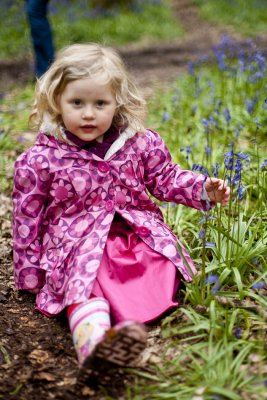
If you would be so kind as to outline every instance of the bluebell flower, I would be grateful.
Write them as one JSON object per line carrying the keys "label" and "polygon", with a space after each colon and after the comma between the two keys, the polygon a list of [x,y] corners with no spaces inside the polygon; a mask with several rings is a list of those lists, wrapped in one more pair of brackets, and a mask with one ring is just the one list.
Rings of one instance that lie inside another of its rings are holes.
{"label": "bluebell flower", "polygon": [[213,286],[212,290],[212,294],[216,295],[219,290],[220,290],[221,286],[220,281],[219,283],[219,279],[218,282]]}
{"label": "bluebell flower", "polygon": [[214,177],[218,177],[219,175],[219,170],[220,164],[216,162],[216,163],[214,166],[212,163],[212,174]]}
{"label": "bluebell flower", "polygon": [[176,104],[179,100],[179,95],[175,95],[171,97],[173,98],[171,99],[173,104]]}
{"label": "bluebell flower", "polygon": [[226,57],[223,51],[222,51],[217,48],[218,49],[214,49],[214,53],[217,60],[217,62],[219,69],[223,71],[223,70],[227,70],[226,69],[225,59]]}
{"label": "bluebell flower", "polygon": [[200,171],[201,172],[202,171],[204,167],[200,164],[196,163],[195,162],[192,166],[192,171]]}
{"label": "bluebell flower", "polygon": [[225,107],[223,111],[225,119],[227,123],[228,124],[229,124],[231,120],[231,115],[229,110],[228,107]]}
{"label": "bluebell flower", "polygon": [[205,130],[206,134],[209,130],[209,121],[205,118],[202,119],[203,126],[204,125]]}
{"label": "bluebell flower", "polygon": [[205,148],[205,154],[208,156],[210,156],[212,152],[212,150],[210,146],[206,145]]}
{"label": "bluebell flower", "polygon": [[187,68],[188,74],[190,75],[194,75],[194,71],[195,73],[194,68],[194,64],[193,62],[189,62]]}
{"label": "bluebell flower", "polygon": [[209,118],[209,120],[210,124],[214,124],[215,122],[214,117],[211,115]]}
{"label": "bluebell flower", "polygon": [[237,190],[238,198],[240,200],[242,200],[244,198],[244,194],[246,189],[246,186],[244,184],[240,184]]}
{"label": "bluebell flower", "polygon": [[199,239],[204,240],[206,236],[206,232],[205,229],[200,229],[199,234]]}
{"label": "bluebell flower", "polygon": [[266,168],[267,166],[267,159],[265,159],[262,163],[260,167],[261,170],[262,168],[262,170]]}
{"label": "bluebell flower", "polygon": [[216,246],[216,244],[215,243],[205,242],[205,247],[210,248],[215,248]]}
{"label": "bluebell flower", "polygon": [[234,153],[239,159],[245,160],[249,159],[249,154],[245,154],[241,151],[242,152],[238,152]]}
{"label": "bluebell flower", "polygon": [[262,79],[265,75],[262,71],[257,71],[257,72],[250,77],[249,76],[249,81],[252,83],[254,83]]}
{"label": "bluebell flower", "polygon": [[266,62],[265,58],[261,53],[257,52],[254,57],[254,60],[258,66],[261,71],[265,71],[266,69]]}
{"label": "bluebell flower", "polygon": [[217,218],[212,216],[208,213],[203,211],[201,211],[203,215],[203,217],[199,222],[200,225],[208,221],[209,220],[216,220]]}
{"label": "bluebell flower", "polygon": [[265,288],[265,282],[263,281],[258,281],[260,282],[256,282],[250,287],[253,289],[261,289]]}
{"label": "bluebell flower", "polygon": [[231,144],[231,150],[228,152],[224,153],[225,156],[224,163],[226,170],[233,170],[234,164],[234,154],[233,147]]}
{"label": "bluebell flower", "polygon": [[212,289],[212,294],[214,294],[215,295],[219,290],[221,286],[218,275],[216,275],[210,274],[204,281],[204,283],[208,284],[212,284],[214,285]]}
{"label": "bluebell flower", "polygon": [[258,97],[259,96],[255,95],[252,100],[249,100],[245,99],[245,104],[249,113],[253,113],[253,112],[255,109],[255,107],[258,101]]}
{"label": "bluebell flower", "polygon": [[237,339],[241,339],[242,337],[243,332],[242,331],[240,328],[237,328],[234,333],[234,334]]}
{"label": "bluebell flower", "polygon": [[246,64],[245,55],[243,51],[240,51],[239,56],[238,65],[239,63],[239,71],[241,74],[245,72],[246,70]]}
{"label": "bluebell flower", "polygon": [[204,119],[203,117],[202,122],[205,127],[208,127],[209,125],[209,123],[207,119],[205,117]]}
{"label": "bluebell flower", "polygon": [[194,163],[192,167],[192,171],[198,171],[202,173],[206,176],[209,176],[208,170],[202,165],[197,163]]}
{"label": "bluebell flower", "polygon": [[213,284],[218,282],[219,281],[219,277],[218,275],[214,275],[212,274],[208,276],[204,281],[204,283],[209,284]]}
{"label": "bluebell flower", "polygon": [[162,118],[162,122],[166,122],[170,120],[171,118],[170,114],[168,113],[170,112],[165,111],[163,114]]}
{"label": "bluebell flower", "polygon": [[188,160],[189,156],[190,153],[191,155],[192,151],[191,147],[187,146],[180,148],[180,151],[183,152],[184,152],[185,150],[186,154],[185,158]]}

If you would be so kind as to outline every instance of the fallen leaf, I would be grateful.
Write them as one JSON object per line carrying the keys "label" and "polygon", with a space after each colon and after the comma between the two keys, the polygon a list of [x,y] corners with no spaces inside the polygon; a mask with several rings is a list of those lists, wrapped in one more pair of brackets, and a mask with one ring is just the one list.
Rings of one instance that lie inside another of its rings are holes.
{"label": "fallen leaf", "polygon": [[55,381],[56,379],[55,375],[50,373],[44,372],[40,372],[35,374],[34,373],[34,378],[39,380],[43,380],[51,382]]}
{"label": "fallen leaf", "polygon": [[44,362],[50,358],[50,354],[47,352],[42,350],[34,349],[28,356],[28,357],[32,363],[32,361],[35,362],[40,363],[40,364]]}

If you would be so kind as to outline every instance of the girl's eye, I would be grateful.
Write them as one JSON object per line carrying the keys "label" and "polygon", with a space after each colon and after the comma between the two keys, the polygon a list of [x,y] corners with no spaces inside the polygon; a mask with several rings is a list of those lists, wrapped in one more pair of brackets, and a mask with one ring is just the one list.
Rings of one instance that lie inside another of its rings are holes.
{"label": "girl's eye", "polygon": [[81,104],[81,100],[77,99],[75,99],[74,98],[73,103],[75,106],[80,106]]}
{"label": "girl's eye", "polygon": [[96,104],[97,104],[98,107],[103,107],[105,104],[106,103],[102,100],[98,100]]}

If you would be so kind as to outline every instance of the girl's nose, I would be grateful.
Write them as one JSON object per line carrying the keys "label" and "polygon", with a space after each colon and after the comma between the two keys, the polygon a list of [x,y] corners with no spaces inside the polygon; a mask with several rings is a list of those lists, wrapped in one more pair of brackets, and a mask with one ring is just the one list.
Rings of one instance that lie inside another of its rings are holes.
{"label": "girl's nose", "polygon": [[94,114],[93,107],[88,105],[89,106],[84,107],[82,117],[84,119],[90,119],[94,118]]}

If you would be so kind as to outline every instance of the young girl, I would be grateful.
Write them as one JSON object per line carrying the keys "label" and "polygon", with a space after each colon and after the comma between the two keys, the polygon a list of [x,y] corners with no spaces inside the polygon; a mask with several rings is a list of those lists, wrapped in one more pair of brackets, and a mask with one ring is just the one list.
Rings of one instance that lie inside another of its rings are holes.
{"label": "young girl", "polygon": [[110,362],[116,365],[129,365],[137,358],[146,341],[146,332],[143,324],[153,320],[177,304],[174,299],[180,280],[190,281],[196,270],[187,252],[164,221],[160,210],[148,193],[160,200],[171,201],[201,210],[206,210],[217,201],[225,206],[229,199],[229,189],[224,181],[183,170],[171,161],[171,156],[164,142],[156,132],[144,129],[145,103],[127,73],[120,57],[114,50],[95,44],[71,45],[59,53],[57,59],[37,83],[35,106],[31,118],[39,126],[39,134],[34,146],[19,156],[15,164],[14,191],[14,266],[16,288],[36,293],[36,309],[48,316],[56,316],[66,308],[79,365],[85,367],[98,365],[100,360]]}

